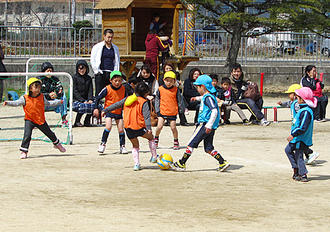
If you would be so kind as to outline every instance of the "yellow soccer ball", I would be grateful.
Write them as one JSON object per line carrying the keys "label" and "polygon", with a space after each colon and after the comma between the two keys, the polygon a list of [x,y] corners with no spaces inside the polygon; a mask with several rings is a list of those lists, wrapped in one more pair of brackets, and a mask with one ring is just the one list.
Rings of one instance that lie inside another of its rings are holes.
{"label": "yellow soccer ball", "polygon": [[157,160],[157,163],[160,168],[161,169],[165,170],[170,168],[170,164],[174,163],[173,162],[173,159],[171,155],[169,154],[163,154],[159,156]]}

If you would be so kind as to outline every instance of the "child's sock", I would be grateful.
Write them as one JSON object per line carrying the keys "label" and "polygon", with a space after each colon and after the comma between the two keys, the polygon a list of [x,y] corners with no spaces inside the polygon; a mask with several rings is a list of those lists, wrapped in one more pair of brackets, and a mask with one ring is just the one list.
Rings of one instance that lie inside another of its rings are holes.
{"label": "child's sock", "polygon": [[156,140],[149,140],[149,146],[152,156],[152,157],[157,158],[156,146],[155,141]]}
{"label": "child's sock", "polygon": [[159,136],[155,136],[154,141],[157,146],[159,142]]}
{"label": "child's sock", "polygon": [[178,139],[174,139],[174,145],[178,145],[177,146],[179,145]]}
{"label": "child's sock", "polygon": [[102,143],[106,143],[110,132],[111,131],[105,128],[103,132],[102,138],[101,142],[102,140]]}
{"label": "child's sock", "polygon": [[118,134],[120,135],[119,136],[120,146],[125,146],[125,133],[123,132]]}
{"label": "child's sock", "polygon": [[182,158],[179,160],[180,164],[184,165],[187,161],[191,155],[193,151],[193,148],[188,146],[187,146],[186,150]]}
{"label": "child's sock", "polygon": [[133,158],[135,165],[139,165],[140,164],[139,159],[139,148],[132,148],[132,152]]}
{"label": "child's sock", "polygon": [[221,153],[219,153],[215,150],[214,149],[211,153],[211,156],[215,158],[215,159],[219,161],[220,164],[223,164],[224,163],[224,159],[223,158],[220,154]]}

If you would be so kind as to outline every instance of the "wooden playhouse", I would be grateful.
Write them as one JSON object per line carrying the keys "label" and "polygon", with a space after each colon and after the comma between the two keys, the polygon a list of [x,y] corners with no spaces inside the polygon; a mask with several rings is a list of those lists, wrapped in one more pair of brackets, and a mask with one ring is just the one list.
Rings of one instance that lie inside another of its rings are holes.
{"label": "wooden playhouse", "polygon": [[179,39],[179,11],[183,9],[183,7],[180,0],[102,0],[97,4],[96,9],[102,10],[102,29],[111,28],[115,32],[114,42],[119,48],[122,63],[121,66],[122,71],[126,73],[127,76],[131,74],[136,67],[136,63],[144,60],[145,52],[145,39],[148,32],[150,23],[154,14],[157,13],[160,15],[160,22],[166,22],[164,29],[165,34],[169,35],[173,41],[173,50],[175,55],[170,60],[172,63],[177,64],[178,70],[183,70],[189,62],[198,60],[198,57],[180,56],[178,43]]}

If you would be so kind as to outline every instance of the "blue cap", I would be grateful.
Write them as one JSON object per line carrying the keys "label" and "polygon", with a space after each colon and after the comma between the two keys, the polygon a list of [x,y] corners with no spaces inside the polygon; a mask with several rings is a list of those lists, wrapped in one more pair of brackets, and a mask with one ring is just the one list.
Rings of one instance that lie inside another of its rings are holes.
{"label": "blue cap", "polygon": [[193,84],[196,85],[204,85],[209,92],[211,93],[215,93],[216,91],[215,87],[212,85],[212,81],[211,77],[207,76],[209,75],[204,74],[200,76],[199,76]]}

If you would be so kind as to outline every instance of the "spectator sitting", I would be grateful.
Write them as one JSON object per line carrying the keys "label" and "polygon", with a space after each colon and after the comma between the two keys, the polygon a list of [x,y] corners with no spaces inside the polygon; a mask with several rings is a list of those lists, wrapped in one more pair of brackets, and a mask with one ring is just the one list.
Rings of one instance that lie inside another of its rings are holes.
{"label": "spectator sitting", "polygon": [[73,127],[79,127],[83,126],[80,122],[80,120],[85,112],[86,114],[83,125],[87,127],[91,126],[90,120],[93,112],[94,107],[93,102],[93,89],[92,78],[88,75],[89,69],[87,62],[84,60],[78,60],[76,67],[76,73],[73,78],[73,107],[77,113],[75,121]]}
{"label": "spectator sitting", "polygon": [[190,70],[188,78],[184,82],[184,88],[183,95],[186,102],[188,104],[187,107],[190,110],[195,110],[196,112],[194,119],[194,123],[196,124],[197,122],[200,103],[199,101],[192,101],[192,98],[199,96],[201,96],[200,95],[197,90],[194,86],[193,84],[196,80],[201,74],[201,72],[198,68],[194,68]]}
{"label": "spectator sitting", "polygon": [[143,64],[138,73],[136,75],[137,82],[141,82],[142,81],[147,84],[149,88],[151,91],[151,95],[155,96],[157,91],[158,91],[159,86],[158,82],[156,78],[151,71],[150,66],[145,64]]}
{"label": "spectator sitting", "polygon": [[324,122],[327,120],[325,119],[326,113],[326,109],[328,102],[328,97],[322,93],[322,89],[324,88],[323,80],[318,79],[317,77],[316,66],[312,65],[308,65],[305,69],[305,76],[301,79],[301,83],[300,83],[302,87],[306,87],[310,88],[313,92],[313,96],[316,97],[317,101],[317,105],[315,109],[313,109],[314,115],[316,122]]}
{"label": "spectator sitting", "polygon": [[50,62],[44,62],[41,66],[41,72],[43,72],[48,73],[44,76],[39,77],[39,78],[42,82],[41,91],[44,95],[47,100],[50,100],[59,99],[63,100],[63,104],[60,105],[56,107],[46,106],[44,110],[49,111],[55,110],[56,113],[60,113],[61,114],[62,122],[62,126],[68,126],[68,121],[66,120],[67,112],[67,101],[61,81],[55,76],[51,76],[53,75],[49,74],[55,70]]}
{"label": "spectator sitting", "polygon": [[237,63],[235,64],[234,64],[232,69],[230,79],[232,88],[235,93],[236,97],[236,102],[238,106],[242,109],[247,109],[250,111],[251,115],[250,121],[254,121],[260,125],[264,126],[268,126],[270,123],[265,119],[263,114],[261,111],[263,104],[263,100],[260,94],[253,99],[244,96],[245,91],[248,89],[249,84],[250,83],[243,80],[244,76],[241,65]]}

